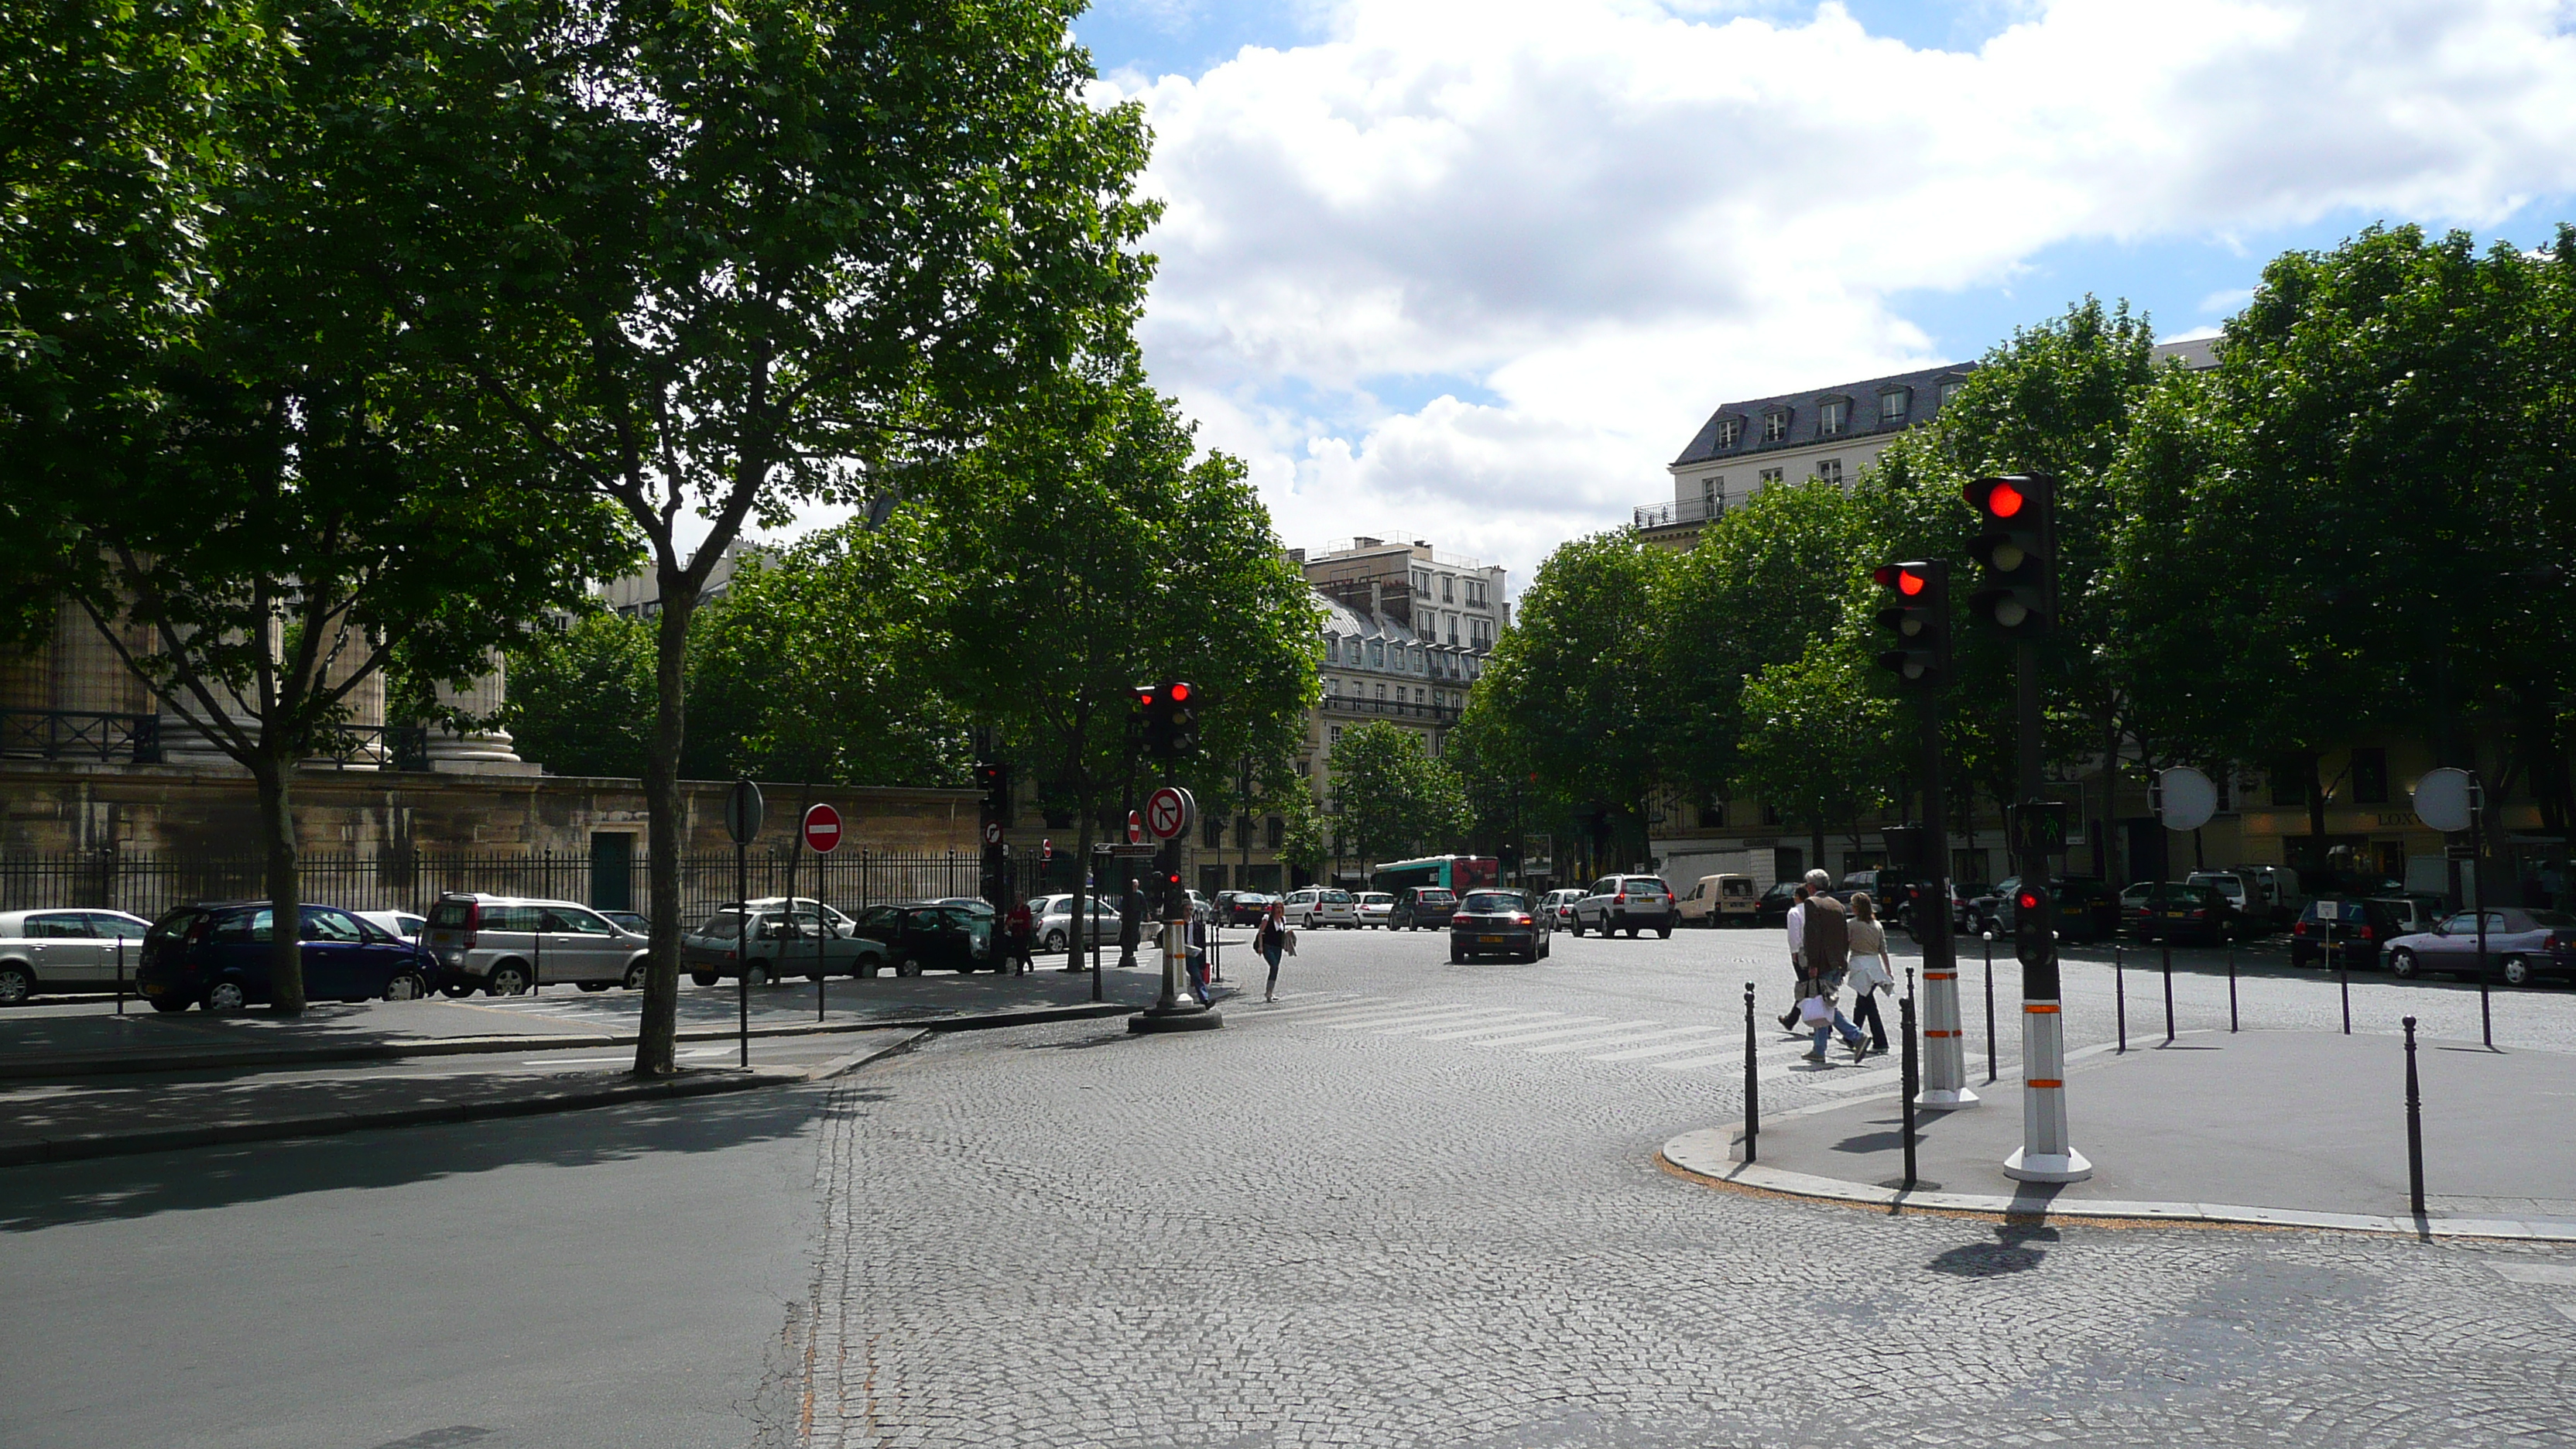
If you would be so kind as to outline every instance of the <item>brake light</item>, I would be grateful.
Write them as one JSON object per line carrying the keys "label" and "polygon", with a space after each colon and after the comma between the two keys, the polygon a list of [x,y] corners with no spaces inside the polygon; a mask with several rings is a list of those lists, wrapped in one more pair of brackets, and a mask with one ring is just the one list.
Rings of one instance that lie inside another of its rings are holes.
{"label": "brake light", "polygon": [[2363,941],[2371,941],[2375,939],[2375,933],[2373,928],[2365,924],[2359,929],[2358,938]]}
{"label": "brake light", "polygon": [[1524,926],[1529,926],[1534,924],[1534,920],[1532,916],[1524,914],[1515,918],[1515,923]]}
{"label": "brake light", "polygon": [[2294,925],[2293,932],[2295,936],[2306,936],[2309,932],[2309,922],[2301,920]]}
{"label": "brake light", "polygon": [[1628,898],[1626,893],[1622,892],[1614,895],[1614,903],[1625,903]]}
{"label": "brake light", "polygon": [[476,947],[476,934],[479,930],[480,916],[479,902],[468,902],[465,921],[463,926],[464,934],[463,949],[470,951]]}

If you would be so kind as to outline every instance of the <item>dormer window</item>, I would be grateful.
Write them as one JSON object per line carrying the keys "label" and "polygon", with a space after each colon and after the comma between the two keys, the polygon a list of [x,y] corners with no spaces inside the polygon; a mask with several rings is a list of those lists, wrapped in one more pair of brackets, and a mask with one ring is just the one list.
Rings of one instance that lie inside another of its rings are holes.
{"label": "dormer window", "polygon": [[1940,402],[1942,406],[1948,406],[1964,384],[1964,379],[1945,379],[1940,385]]}
{"label": "dormer window", "polygon": [[1743,427],[1743,419],[1731,416],[1720,419],[1717,424],[1715,447],[1722,449],[1733,448],[1740,443]]}
{"label": "dormer window", "polygon": [[1910,406],[1911,389],[1902,387],[1888,389],[1880,394],[1880,417],[1882,423],[1897,423],[1905,420]]}
{"label": "dormer window", "polygon": [[1791,415],[1787,409],[1777,409],[1764,414],[1762,440],[1766,443],[1775,443],[1783,441],[1788,437]]}
{"label": "dormer window", "polygon": [[1839,399],[1820,400],[1817,424],[1817,434],[1821,437],[1839,436],[1846,430],[1849,407],[1847,400]]}

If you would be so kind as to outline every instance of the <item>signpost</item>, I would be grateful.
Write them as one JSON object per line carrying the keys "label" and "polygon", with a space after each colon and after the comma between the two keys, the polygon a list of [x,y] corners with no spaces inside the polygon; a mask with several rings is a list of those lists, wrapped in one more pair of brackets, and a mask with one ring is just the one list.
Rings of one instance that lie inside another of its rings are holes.
{"label": "signpost", "polygon": [[[822,913],[822,874],[820,858],[833,852],[843,839],[843,823],[839,812],[827,803],[816,803],[807,810],[802,821],[802,839],[818,856],[816,876],[817,891],[815,980],[817,991],[817,1022],[825,1020],[825,985],[827,977],[825,938],[829,930]],[[794,918],[795,902],[791,891],[789,905],[790,919]]]}
{"label": "signpost", "polygon": [[1151,793],[1141,813],[1144,831],[1163,843],[1156,875],[1164,893],[1163,982],[1156,1005],[1129,1019],[1130,1032],[1141,1033],[1205,1030],[1222,1026],[1222,1017],[1212,1007],[1201,1004],[1185,985],[1190,913],[1188,896],[1179,885],[1180,841],[1197,821],[1194,797],[1183,787],[1166,785]]}
{"label": "signpost", "polygon": [[1157,789],[1149,798],[1142,814],[1144,827],[1155,839],[1169,841],[1185,835],[1193,823],[1196,815],[1194,801],[1189,791],[1177,786],[1165,786]]}
{"label": "signpost", "polygon": [[[2216,786],[2205,773],[2188,766],[2176,766],[2160,772],[2151,790],[2151,806],[2167,832],[2198,830],[2214,816],[2217,804]],[[2176,1039],[2171,953],[2171,927],[2169,921],[2162,921],[2158,930],[2167,1022],[2167,1045]],[[2150,910],[2162,914],[2169,871],[2167,849],[2160,849]]]}
{"label": "signpost", "polygon": [[2444,767],[2426,773],[2412,794],[2415,813],[2428,827],[2451,834],[2466,830],[2470,835],[2470,909],[2477,923],[2478,976],[2484,1045],[2493,1050],[2490,986],[2488,980],[2488,923],[2483,908],[2483,785],[2474,771]]}
{"label": "signpost", "polygon": [[748,1068],[748,1020],[747,965],[738,958],[750,948],[754,920],[749,905],[747,882],[747,846],[758,834],[763,823],[764,803],[761,791],[752,780],[739,778],[728,795],[726,805],[726,829],[737,850],[737,884],[736,901],[740,914],[736,964],[747,968],[737,972],[739,1065]]}

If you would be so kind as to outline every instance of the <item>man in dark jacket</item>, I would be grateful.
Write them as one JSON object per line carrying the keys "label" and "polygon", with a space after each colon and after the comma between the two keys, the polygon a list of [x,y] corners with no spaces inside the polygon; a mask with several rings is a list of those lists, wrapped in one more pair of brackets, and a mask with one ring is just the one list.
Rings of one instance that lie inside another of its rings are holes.
{"label": "man in dark jacket", "polygon": [[1122,900],[1119,942],[1121,953],[1119,964],[1123,969],[1136,967],[1136,952],[1141,942],[1142,923],[1147,911],[1144,892],[1136,881],[1131,879]]}

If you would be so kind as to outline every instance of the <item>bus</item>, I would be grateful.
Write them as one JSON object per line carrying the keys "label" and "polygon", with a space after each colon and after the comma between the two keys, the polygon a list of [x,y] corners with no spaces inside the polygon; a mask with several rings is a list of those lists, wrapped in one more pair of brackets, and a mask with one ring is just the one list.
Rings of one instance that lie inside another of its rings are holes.
{"label": "bus", "polygon": [[1371,873],[1373,889],[1394,892],[1415,886],[1438,886],[1460,893],[1478,887],[1495,885],[1499,880],[1500,862],[1492,857],[1448,855],[1374,865]]}

